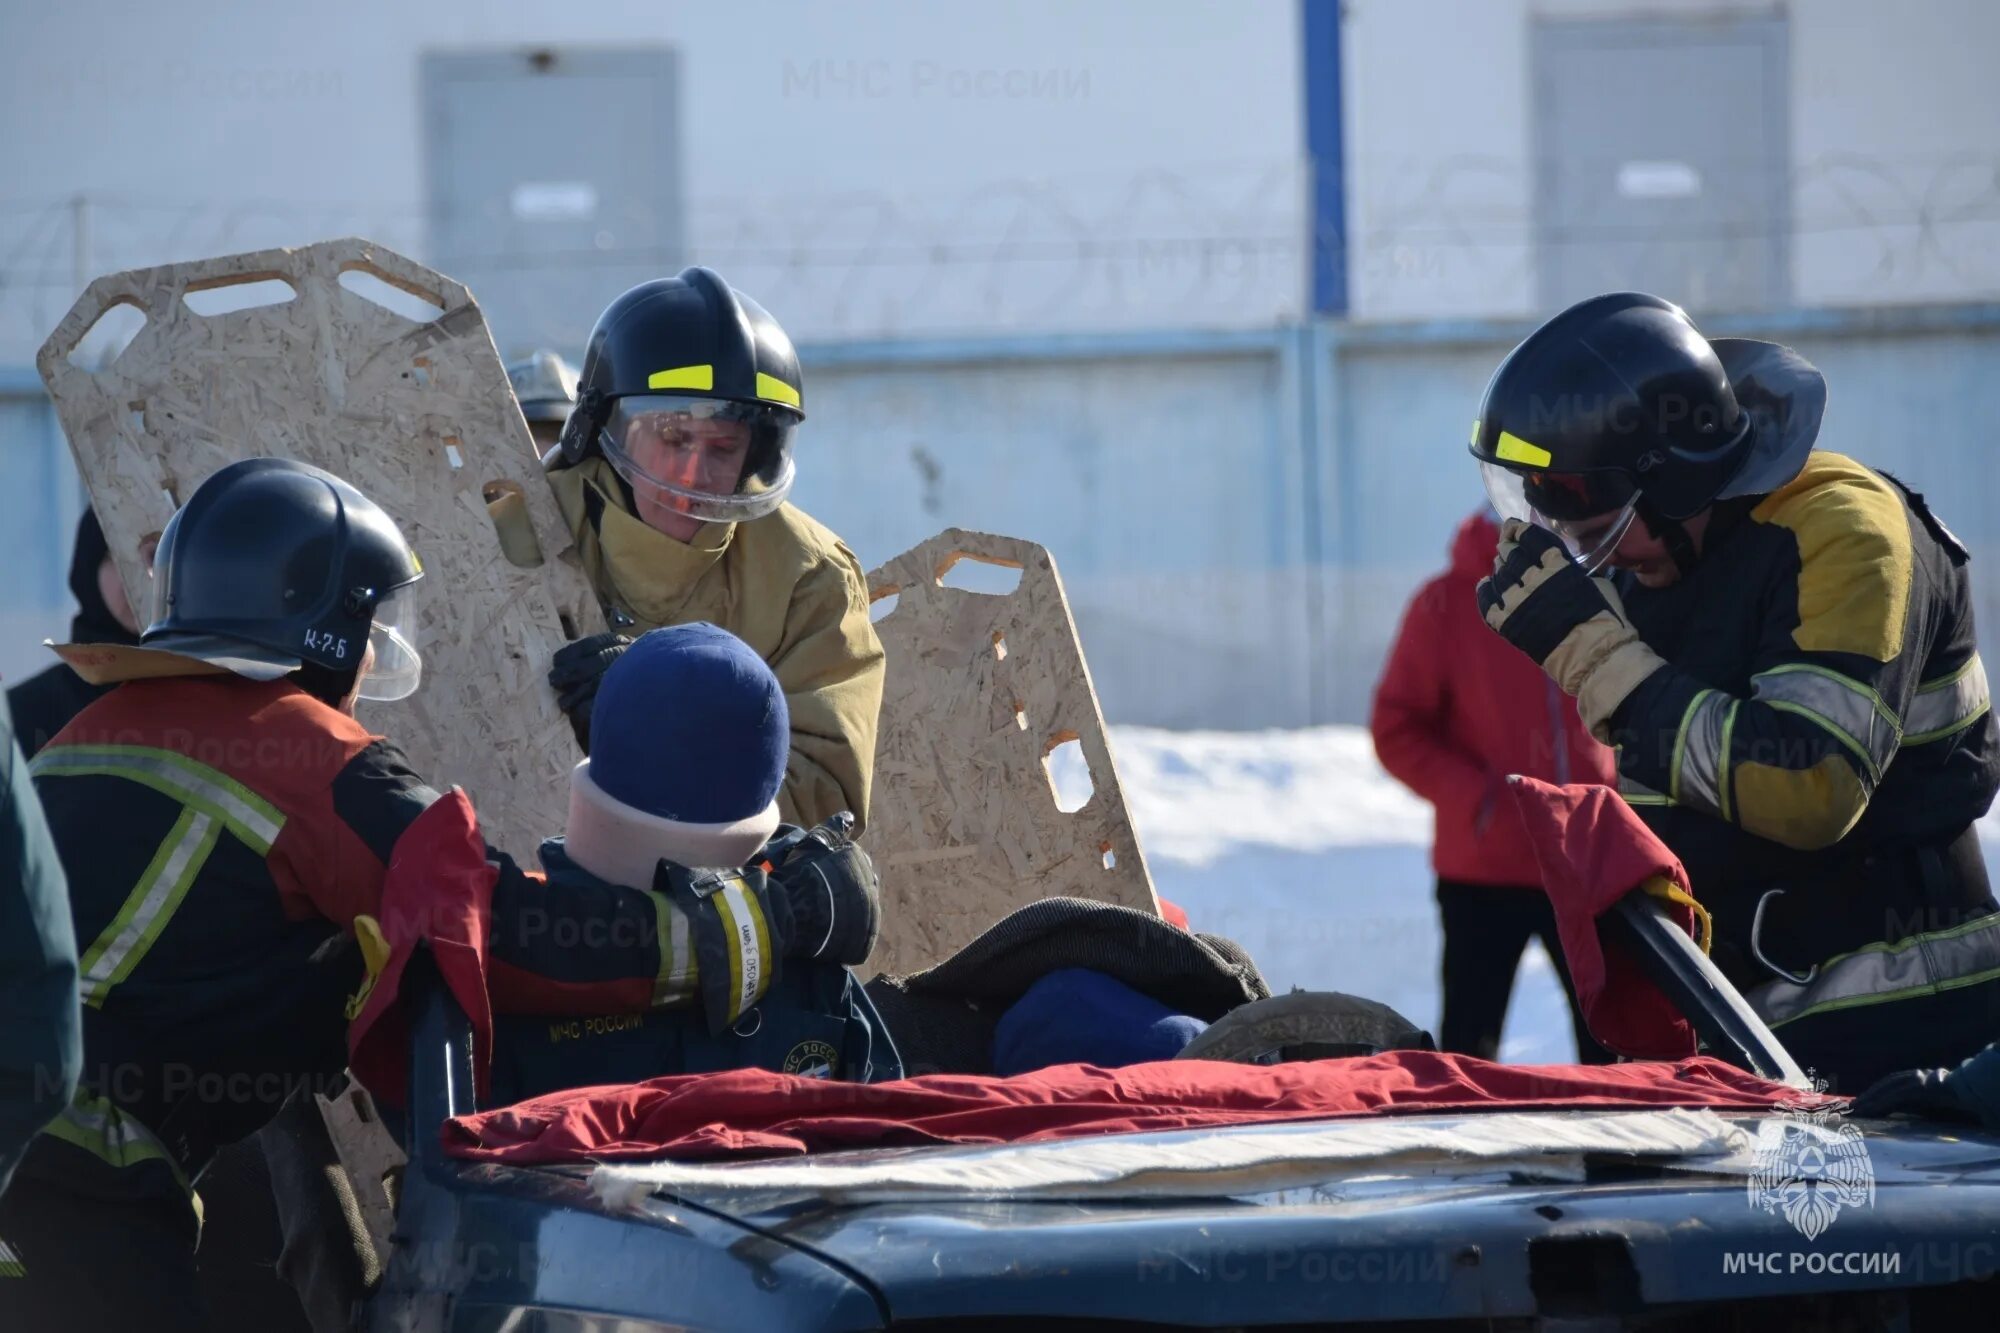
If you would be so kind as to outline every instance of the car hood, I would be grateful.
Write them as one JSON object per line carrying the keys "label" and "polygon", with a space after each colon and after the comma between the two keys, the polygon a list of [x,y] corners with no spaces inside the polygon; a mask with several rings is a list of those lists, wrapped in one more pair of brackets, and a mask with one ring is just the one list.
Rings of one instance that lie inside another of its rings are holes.
{"label": "car hood", "polygon": [[1078,1139],[1023,1145],[876,1150],[770,1162],[598,1167],[592,1191],[611,1212],[698,1206],[813,1254],[868,1283],[897,1322],[969,1317],[1090,1317],[1191,1325],[1531,1316],[1557,1308],[1603,1312],[1678,1303],[1942,1284],[1992,1274],[2000,1255],[2000,1138],[1802,1114],[1722,1115],[1704,1111],[1573,1111],[1394,1117]]}

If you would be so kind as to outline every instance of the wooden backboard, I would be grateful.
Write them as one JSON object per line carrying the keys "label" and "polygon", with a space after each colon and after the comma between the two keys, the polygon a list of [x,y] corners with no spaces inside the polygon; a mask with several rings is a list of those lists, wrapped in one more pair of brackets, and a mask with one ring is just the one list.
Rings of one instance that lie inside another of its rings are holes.
{"label": "wooden backboard", "polygon": [[[543,680],[551,654],[570,637],[602,628],[602,615],[580,568],[561,557],[572,546],[481,313],[466,287],[366,240],[347,239],[106,275],[92,283],[41,349],[38,362],[135,609],[150,606],[150,578],[137,553],[202,479],[229,462],[260,455],[292,458],[325,468],[358,487],[397,520],[427,569],[418,591],[425,680],[413,699],[388,704],[362,702],[359,720],[399,742],[428,781],[467,788],[489,841],[523,859],[563,824],[575,744]],[[139,309],[146,324],[110,365],[86,369],[70,359],[92,326],[120,304]],[[505,559],[487,504],[507,491],[519,492],[543,560],[523,568]],[[255,282],[278,303],[205,315],[193,309]],[[436,310],[397,313],[381,302],[401,292]]]}
{"label": "wooden backboard", "polygon": [[[1101,714],[1054,561],[1045,549],[1031,542],[952,529],[889,562],[869,575],[871,601],[897,600],[875,626],[887,653],[886,678],[866,845],[883,876],[882,936],[863,974],[909,972],[943,960],[1005,915],[1035,900],[1060,895],[1085,897],[1157,913],[1159,908],[1111,758]],[[1088,770],[1090,798],[1071,813],[1060,810],[1049,757],[1073,740]],[[1019,571],[1019,583],[1005,595],[944,586],[954,567],[967,561]]]}

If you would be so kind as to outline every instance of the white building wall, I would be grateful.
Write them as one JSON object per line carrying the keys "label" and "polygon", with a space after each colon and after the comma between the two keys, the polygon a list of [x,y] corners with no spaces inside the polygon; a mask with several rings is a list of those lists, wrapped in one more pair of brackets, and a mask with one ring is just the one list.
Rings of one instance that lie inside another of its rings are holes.
{"label": "white building wall", "polygon": [[[1295,0],[973,3],[884,0],[865,9],[788,0],[672,6],[629,0],[560,8],[530,0],[354,1],[339,12],[216,0],[171,6],[80,0],[0,10],[0,364],[21,364],[73,295],[79,230],[89,271],[358,231],[420,255],[425,248],[418,55],[425,50],[671,44],[681,55],[689,249],[761,295],[806,339],[1039,330],[1256,326],[1298,317],[1307,280],[1299,22]],[[1344,67],[1352,309],[1372,320],[1533,314],[1531,35],[1536,18],[1785,16],[1788,32],[1792,296],[1799,306],[1983,299],[2000,295],[2000,79],[2000,6],[1985,0],[1790,0],[1345,0]],[[1666,115],[1699,90],[1634,89]],[[67,199],[89,199],[80,224]]]}
{"label": "white building wall", "polygon": [[[2000,297],[2000,83],[1990,72],[2000,52],[2000,7],[1987,0],[1920,0],[1889,7],[1862,0],[1643,0],[1346,0],[1345,57],[1353,310],[1369,320],[1534,314],[1530,32],[1536,18],[1701,18],[1784,15],[1788,25],[1792,297],[1795,305],[1871,305]],[[1700,97],[1699,89],[1637,88],[1632,93],[1671,117],[1678,99]]]}
{"label": "white building wall", "polygon": [[420,255],[424,249],[420,53],[429,50],[672,45],[680,54],[690,258],[701,258],[765,300],[803,339],[960,331],[1268,324],[1300,315],[1305,290],[1298,13],[1292,0],[1215,5],[1198,0],[877,1],[864,6],[768,0],[672,5],[636,0],[558,6],[543,0],[352,0],[336,8],[229,0],[0,4],[0,364],[22,364],[73,298],[75,219],[64,201],[87,195],[85,268],[105,270],[357,232]]}

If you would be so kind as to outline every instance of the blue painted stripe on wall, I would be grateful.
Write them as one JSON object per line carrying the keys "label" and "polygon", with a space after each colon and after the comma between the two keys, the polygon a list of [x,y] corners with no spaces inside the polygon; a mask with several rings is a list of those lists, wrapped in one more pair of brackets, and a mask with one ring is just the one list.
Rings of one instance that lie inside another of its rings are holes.
{"label": "blue painted stripe on wall", "polygon": [[1310,237],[1312,244],[1312,310],[1323,315],[1345,315],[1349,307],[1342,128],[1341,0],[1301,0],[1306,142],[1312,169]]}

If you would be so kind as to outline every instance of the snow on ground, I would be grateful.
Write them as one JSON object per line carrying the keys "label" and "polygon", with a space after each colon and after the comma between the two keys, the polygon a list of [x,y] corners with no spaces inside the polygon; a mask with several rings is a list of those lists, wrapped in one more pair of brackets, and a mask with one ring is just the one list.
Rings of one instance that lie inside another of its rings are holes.
{"label": "snow on ground", "polygon": [[[1247,948],[1276,992],[1295,986],[1351,992],[1385,1003],[1434,1032],[1438,1021],[1440,936],[1429,864],[1430,808],[1380,769],[1365,729],[1343,726],[1255,733],[1180,732],[1124,725],[1111,730],[1120,781],[1157,889],[1188,912],[1194,928],[1231,937]],[[1503,1038],[1502,1059],[1514,1062],[1567,1061],[1574,1053],[1566,1002],[1547,954],[1531,942],[1517,977]],[[2000,808],[1979,825],[1989,870],[2000,884]]]}
{"label": "snow on ground", "polygon": [[[1170,731],[1128,726],[1111,729],[1117,771],[1157,889],[1188,912],[1194,928],[1231,937],[1247,948],[1277,993],[1294,986],[1345,991],[1381,1001],[1434,1032],[1439,1018],[1439,931],[1429,864],[1430,808],[1383,772],[1362,727],[1331,727],[1255,733]],[[1501,1058],[1516,1062],[1564,1061],[1574,1058],[1566,1004],[1547,954],[1533,944],[1523,959],[1506,1025]]]}

